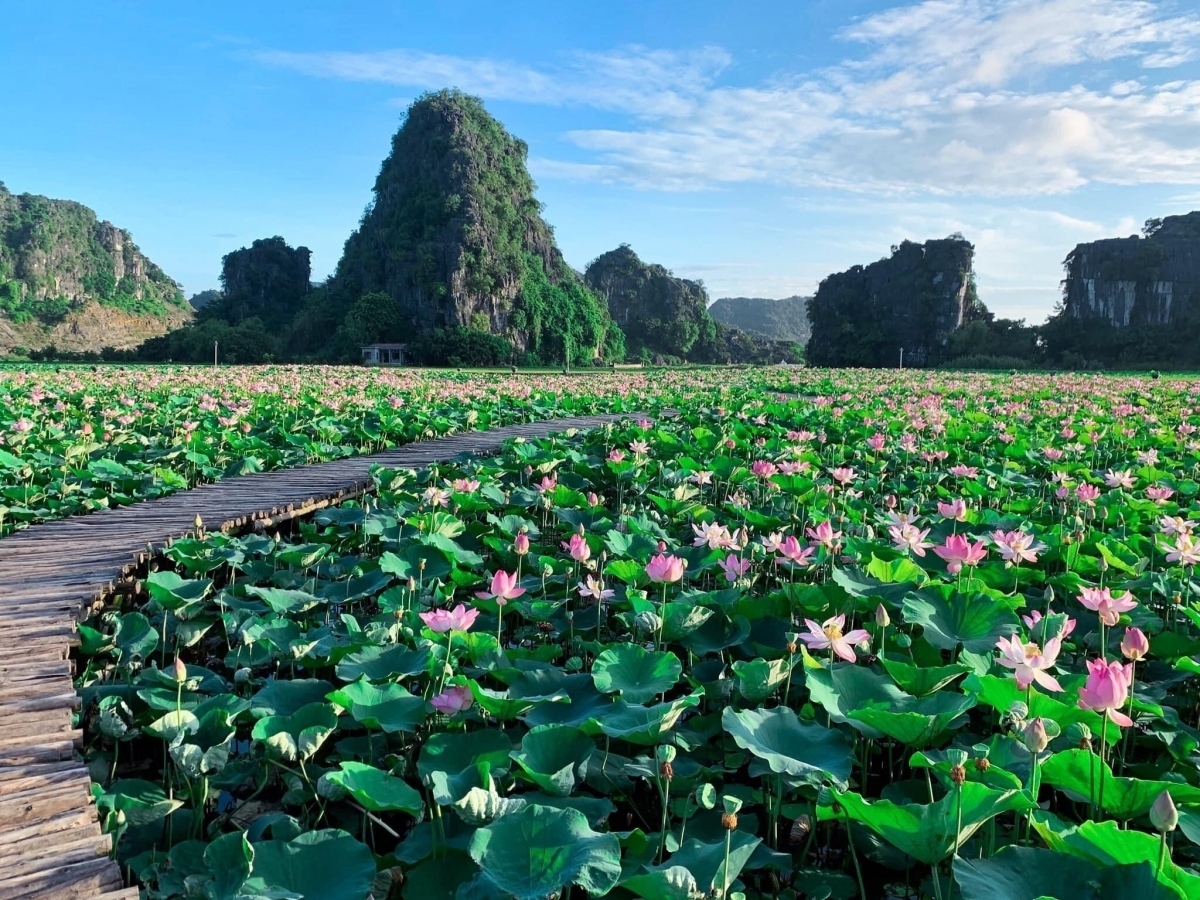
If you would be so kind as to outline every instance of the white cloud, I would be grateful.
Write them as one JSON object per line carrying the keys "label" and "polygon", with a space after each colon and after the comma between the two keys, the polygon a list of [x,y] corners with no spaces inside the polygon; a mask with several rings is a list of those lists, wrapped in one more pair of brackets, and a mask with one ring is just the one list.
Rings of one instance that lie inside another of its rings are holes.
{"label": "white cloud", "polygon": [[[732,87],[719,82],[732,57],[716,46],[681,53],[634,46],[603,53],[565,54],[557,65],[538,68],[507,61],[398,50],[361,53],[269,51],[258,55],[262,61],[322,76],[425,88],[453,85],[488,98],[557,106],[585,106],[627,115],[633,122],[565,133],[587,158],[566,162],[541,158],[537,164],[544,176],[617,182],[658,190],[688,190],[755,181],[826,187],[888,195],[926,192],[986,196],[1037,196],[1069,192],[1089,183],[1200,184],[1200,80],[1155,81],[1158,71],[1198,58],[1200,15],[1144,0],[928,0],[861,18],[836,35],[848,48],[847,60],[823,71],[783,73],[760,85]],[[1139,80],[1114,80],[1106,67],[1118,63],[1143,69]],[[1087,84],[1092,69],[1106,84]]]}

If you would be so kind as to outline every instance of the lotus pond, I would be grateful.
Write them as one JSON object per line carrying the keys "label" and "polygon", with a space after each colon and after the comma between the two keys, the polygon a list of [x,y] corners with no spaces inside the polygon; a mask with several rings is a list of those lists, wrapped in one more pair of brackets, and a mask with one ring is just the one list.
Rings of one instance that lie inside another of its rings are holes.
{"label": "lotus pond", "polygon": [[132,594],[83,625],[77,681],[97,805],[123,867],[149,898],[631,898],[931,898],[1200,898],[1200,690],[1200,605],[1197,600],[1200,384],[1132,379],[855,374],[803,375],[821,396],[792,400],[734,383],[678,403],[681,413],[508,446],[501,455],[412,471],[376,471],[377,494],[326,511],[280,535],[198,534],[175,542]]}
{"label": "lotus pond", "polygon": [[751,371],[695,373],[608,373],[573,376],[470,374],[426,371],[324,367],[28,367],[0,369],[0,536],[35,522],[148,499],[226,477],[375,452],[416,440],[556,416],[639,410],[659,397],[684,395],[732,379],[760,384],[765,376]]}

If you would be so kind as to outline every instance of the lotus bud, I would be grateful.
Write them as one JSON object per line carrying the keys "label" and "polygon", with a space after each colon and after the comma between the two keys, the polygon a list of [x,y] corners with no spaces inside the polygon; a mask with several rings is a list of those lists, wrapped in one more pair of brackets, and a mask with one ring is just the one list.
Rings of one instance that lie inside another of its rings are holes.
{"label": "lotus bud", "polygon": [[1152,824],[1162,835],[1174,831],[1178,824],[1178,812],[1168,790],[1164,790],[1154,802],[1149,811],[1149,817]]}
{"label": "lotus bud", "polygon": [[197,514],[194,520],[194,526],[197,531],[203,530],[203,522],[201,516]]}
{"label": "lotus bud", "polygon": [[176,657],[174,662],[173,671],[173,678],[177,684],[182,684],[186,682],[188,675],[186,666],[180,658]]}
{"label": "lotus bud", "polygon": [[1043,717],[1035,717],[1027,723],[1023,731],[1023,739],[1026,747],[1032,754],[1037,755],[1044,751],[1050,742],[1047,734]]}
{"label": "lotus bud", "polygon": [[1148,653],[1150,649],[1148,639],[1144,633],[1137,627],[1128,627],[1122,640],[1120,646],[1121,651],[1126,658],[1135,661],[1143,659]]}
{"label": "lotus bud", "polygon": [[599,506],[601,502],[599,496],[594,492],[590,492],[587,496],[587,501],[590,507],[594,507]]}
{"label": "lotus bud", "polygon": [[516,554],[520,556],[524,556],[529,552],[530,546],[530,541],[528,536],[523,529],[514,539],[513,544],[513,549]]}
{"label": "lotus bud", "polygon": [[657,544],[657,549],[659,553],[665,553],[668,549],[665,541],[659,540]]}
{"label": "lotus bud", "polygon": [[907,649],[911,646],[912,640],[910,635],[901,633],[902,634],[897,634],[893,640],[897,648],[902,650]]}
{"label": "lotus bud", "polygon": [[526,465],[523,470],[524,477],[530,477],[533,473],[533,467],[530,465]]}
{"label": "lotus bud", "polygon": [[881,628],[887,628],[890,624],[890,617],[883,604],[878,604],[875,613],[875,623]]}
{"label": "lotus bud", "polygon": [[548,563],[543,566],[542,576],[548,578],[553,575],[553,570],[552,565]]}

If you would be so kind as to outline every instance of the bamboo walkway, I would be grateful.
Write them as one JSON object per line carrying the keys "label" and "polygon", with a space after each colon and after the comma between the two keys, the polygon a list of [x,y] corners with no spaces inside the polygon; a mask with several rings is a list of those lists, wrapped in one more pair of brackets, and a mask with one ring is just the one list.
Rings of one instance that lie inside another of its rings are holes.
{"label": "bamboo walkway", "polygon": [[198,515],[208,530],[265,529],[370,490],[372,465],[415,468],[465,455],[497,452],[505,440],[597,426],[622,417],[608,415],[548,420],[420,442],[383,453],[228,479],[154,500],[30,527],[0,541],[0,900],[34,897],[48,900],[138,900],[138,889],[125,887],[119,867],[110,859],[111,837],[102,833],[91,797],[89,772],[76,752],[83,736],[72,720],[79,704],[72,680],[71,647],[78,643],[76,625],[169,540],[191,531]]}

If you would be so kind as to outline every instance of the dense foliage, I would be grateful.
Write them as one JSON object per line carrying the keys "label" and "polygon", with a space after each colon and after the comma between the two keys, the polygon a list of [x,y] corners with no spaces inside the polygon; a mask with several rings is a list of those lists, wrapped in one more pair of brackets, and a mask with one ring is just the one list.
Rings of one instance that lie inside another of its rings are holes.
{"label": "dense foliage", "polygon": [[806,344],[811,334],[807,313],[807,296],[792,296],[780,299],[741,297],[722,298],[715,301],[707,308],[709,313],[716,321],[735,327],[752,335],[770,340],[781,340],[793,342],[802,346]]}
{"label": "dense foliage", "polygon": [[724,373],[704,376],[625,374],[595,374],[584,377],[455,375],[402,371],[305,367],[235,368],[25,368],[0,370],[0,534],[39,521],[159,496],[223,477],[378,451],[417,439],[537,418],[557,412],[625,411],[655,392],[676,390],[690,381],[689,393],[729,379]]}
{"label": "dense foliage", "polygon": [[797,373],[795,400],[769,389],[779,371],[702,395],[647,398],[651,418],[548,440],[515,442],[500,456],[376,474],[377,496],[321,513],[289,535],[197,535],[174,543],[141,592],[83,625],[78,679],[98,808],[121,861],[153,897],[511,897],[948,898],[1200,897],[1200,731],[1195,726],[1200,619],[1194,581],[1200,391],[1195,382],[1127,379]]}
{"label": "dense foliage", "polygon": [[165,315],[169,306],[181,306],[184,302],[179,286],[142,255],[126,232],[98,219],[93,211],[82,204],[28,194],[13,195],[0,181],[0,312],[18,324],[36,321],[51,325],[63,319],[75,307],[91,301],[139,315]]}

